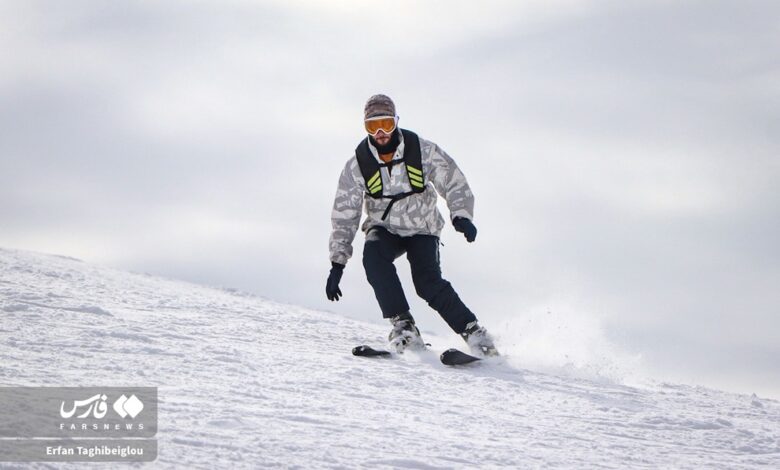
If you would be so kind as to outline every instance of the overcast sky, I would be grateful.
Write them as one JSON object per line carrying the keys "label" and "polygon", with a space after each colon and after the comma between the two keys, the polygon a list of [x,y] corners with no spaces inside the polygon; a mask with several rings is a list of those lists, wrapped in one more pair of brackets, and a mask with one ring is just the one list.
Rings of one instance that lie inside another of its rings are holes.
{"label": "overcast sky", "polygon": [[[487,327],[515,344],[515,353],[581,355],[610,343],[609,354],[641,357],[641,369],[654,377],[780,396],[780,3],[771,1],[495,2],[227,1],[18,1],[0,3],[0,246],[62,254],[121,268],[246,290],[273,299],[377,321],[381,317],[361,265],[362,233],[342,282],[343,300],[336,305],[325,300],[331,206],[339,173],[362,135],[363,102],[378,91],[394,97],[402,125],[443,147],[460,164],[476,195],[477,242],[468,244],[448,226],[442,237],[443,272]],[[446,332],[445,324],[420,300],[412,308],[424,330]],[[415,297],[408,274],[403,274],[409,298]]]}

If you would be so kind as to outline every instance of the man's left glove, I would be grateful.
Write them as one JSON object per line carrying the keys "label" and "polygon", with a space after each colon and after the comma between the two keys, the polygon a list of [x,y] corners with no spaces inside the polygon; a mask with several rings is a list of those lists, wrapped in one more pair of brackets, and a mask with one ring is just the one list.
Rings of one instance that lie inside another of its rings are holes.
{"label": "man's left glove", "polygon": [[343,295],[339,288],[339,283],[342,276],[345,265],[336,262],[332,262],[332,267],[326,283],[326,294],[328,299],[332,301],[338,301],[339,297]]}
{"label": "man's left glove", "polygon": [[452,222],[455,229],[459,232],[463,233],[465,237],[468,242],[472,242],[475,240],[477,233],[477,229],[469,219],[462,217],[455,217]]}

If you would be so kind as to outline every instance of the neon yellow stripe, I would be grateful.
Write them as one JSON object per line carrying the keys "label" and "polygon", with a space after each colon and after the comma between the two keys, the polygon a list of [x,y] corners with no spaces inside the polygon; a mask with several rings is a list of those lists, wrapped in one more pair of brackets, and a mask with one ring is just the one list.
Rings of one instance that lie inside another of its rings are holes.
{"label": "neon yellow stripe", "polygon": [[423,183],[423,179],[420,177],[412,174],[408,174],[409,179],[415,181],[420,182],[418,183]]}
{"label": "neon yellow stripe", "polygon": [[378,183],[369,188],[369,192],[373,194],[381,190],[382,189],[382,185],[380,180]]}
{"label": "neon yellow stripe", "polygon": [[411,173],[416,175],[422,177],[422,171],[413,167],[406,165],[407,170]]}
{"label": "neon yellow stripe", "polygon": [[378,178],[380,178],[380,171],[377,171],[369,180],[367,183],[368,188],[369,187],[373,186],[377,179]]}
{"label": "neon yellow stripe", "polygon": [[415,186],[420,188],[424,187],[424,184],[420,182],[414,181],[416,180],[410,180],[410,184],[411,182],[412,186]]}

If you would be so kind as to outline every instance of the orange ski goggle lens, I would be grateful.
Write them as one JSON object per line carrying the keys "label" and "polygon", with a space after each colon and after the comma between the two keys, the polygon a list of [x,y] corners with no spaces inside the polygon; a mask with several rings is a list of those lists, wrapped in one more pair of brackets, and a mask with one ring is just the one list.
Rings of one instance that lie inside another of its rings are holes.
{"label": "orange ski goggle lens", "polygon": [[388,134],[392,133],[396,129],[397,121],[396,117],[378,117],[376,118],[372,118],[365,121],[365,128],[367,132],[371,135],[376,135],[379,130],[381,130]]}

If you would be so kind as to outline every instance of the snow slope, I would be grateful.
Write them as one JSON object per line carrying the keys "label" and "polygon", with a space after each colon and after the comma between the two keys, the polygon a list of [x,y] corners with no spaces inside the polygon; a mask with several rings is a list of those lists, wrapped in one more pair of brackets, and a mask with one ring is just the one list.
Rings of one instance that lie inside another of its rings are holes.
{"label": "snow slope", "polygon": [[[725,468],[780,467],[780,402],[697,387],[663,384],[638,388],[603,380],[590,380],[523,369],[522,357],[510,357],[502,362],[458,369],[443,367],[434,354],[408,355],[398,360],[355,358],[350,353],[351,346],[365,342],[381,344],[388,326],[360,322],[332,314],[277,303],[245,294],[93,266],[74,259],[0,249],[0,385],[131,385],[160,387],[159,456],[153,467],[248,468],[275,466],[374,468],[544,467],[607,468]],[[439,350],[449,346],[446,339],[428,337]]]}

